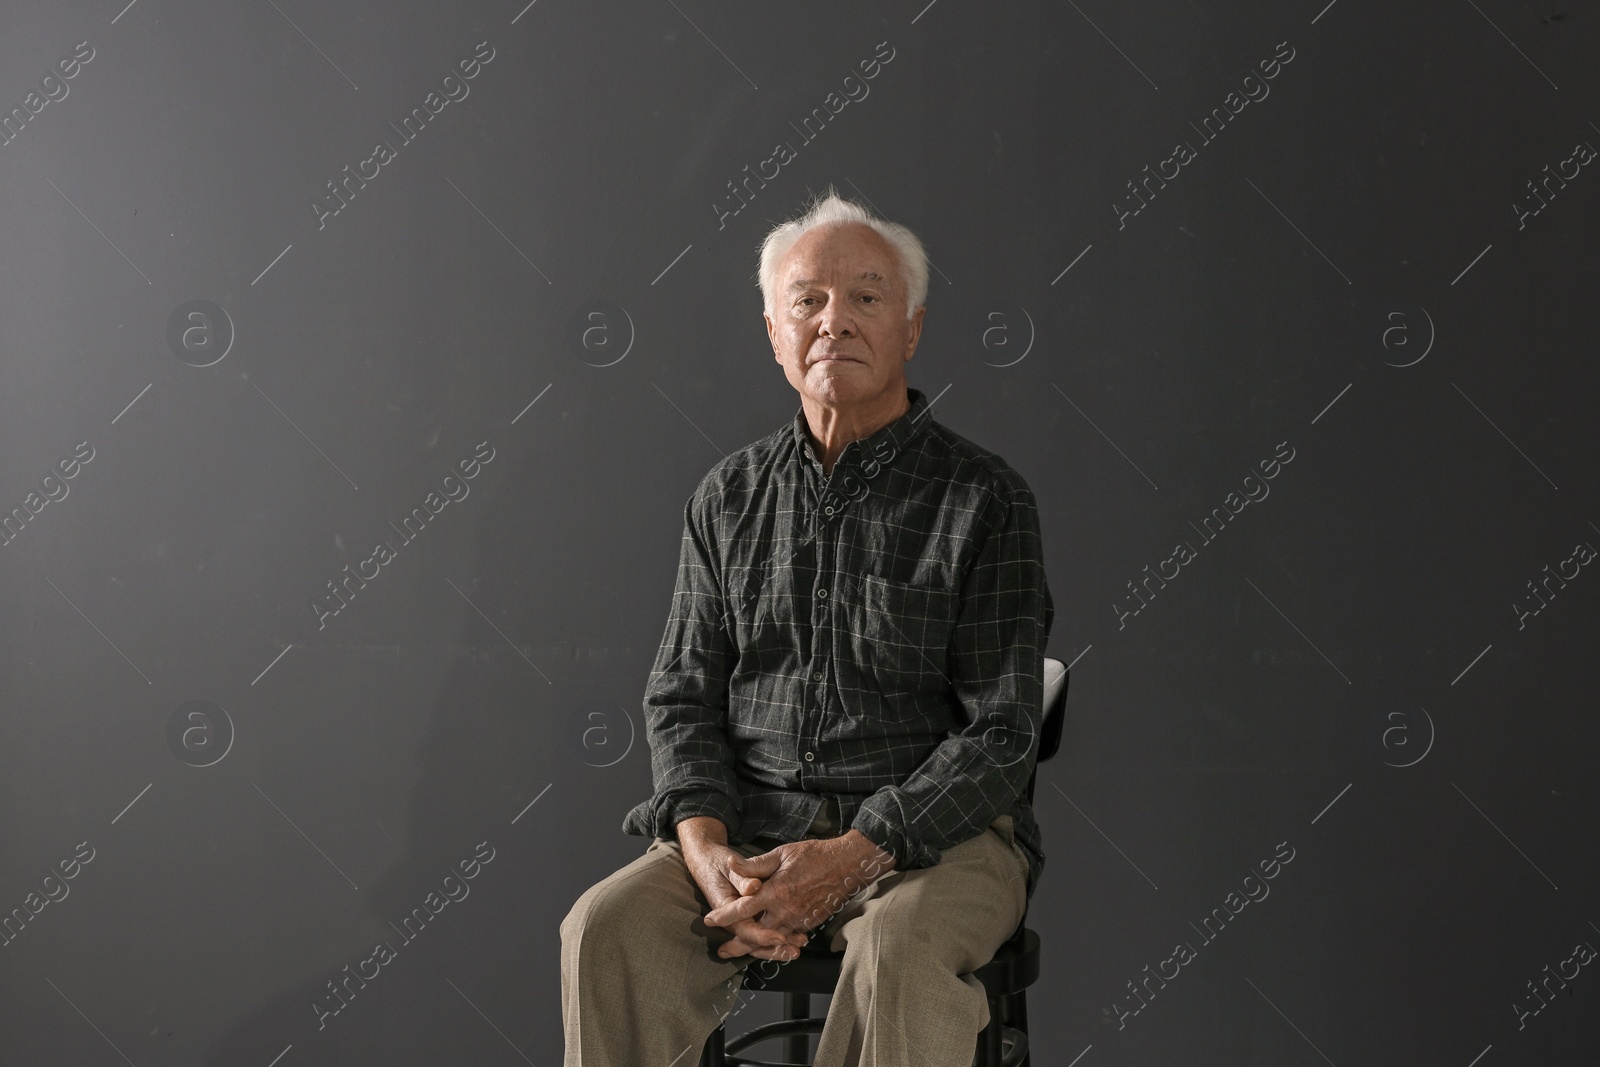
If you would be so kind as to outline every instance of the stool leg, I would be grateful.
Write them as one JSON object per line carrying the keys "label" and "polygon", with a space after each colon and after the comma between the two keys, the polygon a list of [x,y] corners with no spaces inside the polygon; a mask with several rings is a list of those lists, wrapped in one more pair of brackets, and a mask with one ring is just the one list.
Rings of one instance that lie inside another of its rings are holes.
{"label": "stool leg", "polygon": [[703,1050],[699,1063],[700,1067],[726,1067],[725,1060],[725,1041],[726,1037],[724,1025],[720,1024],[708,1038]]}
{"label": "stool leg", "polygon": [[999,998],[989,997],[990,1020],[987,1026],[980,1032],[978,1048],[978,1067],[1001,1067],[1003,1054],[1001,1015]]}
{"label": "stool leg", "polygon": [[[809,995],[805,993],[789,992],[784,994],[785,1004],[785,1018],[791,1020],[805,1019],[810,1018]],[[792,1063],[806,1065],[810,1063],[808,1035],[796,1034],[786,1038],[786,1058]]]}
{"label": "stool leg", "polygon": [[[1028,1026],[1026,1002],[1026,993],[1024,989],[1012,995],[1012,1013],[1013,1019],[1010,1025],[1023,1034],[1028,1034]],[[1029,1051],[1022,1060],[1020,1067],[1031,1067],[1031,1040],[1029,1046]]]}

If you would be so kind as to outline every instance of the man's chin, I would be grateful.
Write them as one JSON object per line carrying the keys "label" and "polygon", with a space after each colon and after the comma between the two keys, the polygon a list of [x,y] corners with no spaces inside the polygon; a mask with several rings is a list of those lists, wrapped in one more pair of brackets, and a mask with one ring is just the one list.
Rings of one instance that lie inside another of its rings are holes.
{"label": "man's chin", "polygon": [[848,402],[866,397],[874,391],[869,368],[863,363],[844,360],[838,360],[815,364],[808,370],[807,381],[813,393],[824,399],[836,402]]}

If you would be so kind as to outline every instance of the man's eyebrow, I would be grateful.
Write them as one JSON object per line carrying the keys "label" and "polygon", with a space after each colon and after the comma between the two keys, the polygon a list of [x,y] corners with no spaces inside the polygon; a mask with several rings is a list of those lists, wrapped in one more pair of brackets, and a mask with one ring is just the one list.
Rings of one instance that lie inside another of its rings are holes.
{"label": "man's eyebrow", "polygon": [[[864,271],[856,276],[854,280],[858,281],[867,280],[886,286],[890,284],[889,279],[875,271]],[[786,289],[792,291],[809,288],[820,284],[819,279],[801,278],[789,283]]]}

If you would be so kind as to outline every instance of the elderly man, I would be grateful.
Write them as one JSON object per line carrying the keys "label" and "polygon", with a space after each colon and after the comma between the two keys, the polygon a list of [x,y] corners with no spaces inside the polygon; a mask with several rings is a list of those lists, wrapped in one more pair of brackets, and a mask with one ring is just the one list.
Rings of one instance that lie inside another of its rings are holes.
{"label": "elderly man", "polygon": [[627,814],[624,831],[654,838],[642,856],[584,892],[561,925],[566,1067],[694,1067],[708,1034],[731,1012],[746,966],[779,967],[814,935],[845,956],[814,1062],[827,1067],[968,1067],[989,1012],[982,986],[967,974],[987,961],[1021,921],[1043,866],[1040,833],[1024,794],[1038,751],[1045,646],[1053,615],[1033,494],[1004,460],[939,425],[904,375],[921,333],[929,267],[920,241],[907,230],[829,192],[800,218],[776,227],[763,242],[759,277],[773,353],[802,402],[792,424],[716,463],[686,503],[679,569],[666,631],[644,697],[655,793]]}

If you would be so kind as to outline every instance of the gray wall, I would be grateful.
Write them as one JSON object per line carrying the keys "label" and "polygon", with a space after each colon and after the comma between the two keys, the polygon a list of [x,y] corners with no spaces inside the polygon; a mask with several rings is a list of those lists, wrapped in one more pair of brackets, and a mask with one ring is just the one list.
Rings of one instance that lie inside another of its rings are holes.
{"label": "gray wall", "polygon": [[[936,266],[912,378],[946,425],[1007,457],[1038,495],[1057,616],[1049,654],[1075,665],[1062,754],[1041,768],[1036,800],[1050,858],[1029,918],[1046,949],[1031,1001],[1038,1064],[1573,1064],[1592,1054],[1600,983],[1574,946],[1599,944],[1593,664],[1600,580],[1583,561],[1600,540],[1595,463],[1595,254],[1597,146],[1594,12],[1520,3],[819,4],[251,4],[11,5],[0,45],[0,108],[13,115],[0,156],[2,507],[16,514],[0,556],[3,586],[0,901],[17,918],[0,953],[0,1057],[6,1064],[552,1064],[561,1056],[557,925],[578,893],[643,850],[618,824],[651,787],[639,702],[672,591],[683,501],[712,462],[791,419],[799,400],[769,356],[753,277],[763,232],[830,181],[922,234]],[[348,1007],[319,1021],[316,1004],[381,941],[396,951]],[[383,539],[398,550],[336,615],[312,606]],[[762,166],[782,141],[796,153],[736,214],[726,184]],[[406,941],[403,916],[456,886],[470,891]],[[833,91],[860,93],[806,142],[794,128]],[[1127,986],[1148,967],[1178,973],[1141,1008]],[[461,93],[407,141],[396,131],[410,110]],[[409,544],[389,527],[431,501],[439,512]],[[325,187],[348,167],[371,178],[342,204]],[[892,57],[869,82],[845,81],[880,45]],[[1201,921],[1230,902],[1240,910],[1211,941]],[[760,996],[731,1025],[772,1017],[777,997]],[[1200,532],[1213,507],[1229,512],[1213,541]],[[1280,852],[1271,882],[1245,881]]]}

